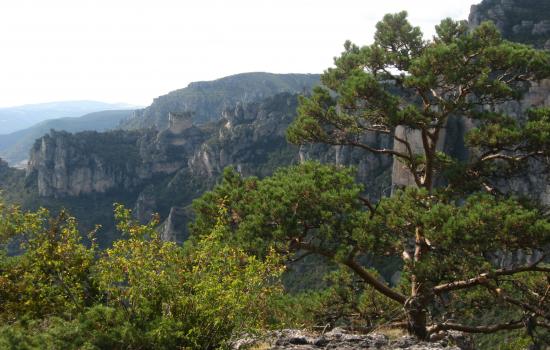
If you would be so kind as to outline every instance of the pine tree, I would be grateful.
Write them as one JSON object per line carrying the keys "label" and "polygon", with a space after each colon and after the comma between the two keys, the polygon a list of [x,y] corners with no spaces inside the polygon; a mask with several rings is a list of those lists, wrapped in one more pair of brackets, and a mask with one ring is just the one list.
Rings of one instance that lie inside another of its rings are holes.
{"label": "pine tree", "polygon": [[[406,169],[414,185],[396,190],[392,196],[373,203],[362,196],[363,190],[348,170],[312,163],[281,170],[265,180],[240,178],[236,173],[228,171],[222,184],[195,203],[197,219],[193,226],[193,233],[209,232],[212,226],[207,217],[213,216],[221,203],[228,208],[226,222],[238,240],[259,252],[265,246],[275,244],[279,250],[301,254],[317,254],[346,266],[375,290],[404,308],[403,317],[397,323],[419,338],[426,339],[432,334],[444,330],[486,333],[525,327],[550,327],[550,308],[547,275],[550,269],[541,258],[529,264],[501,268],[490,261],[491,254],[518,251],[536,254],[550,241],[550,222],[543,208],[512,193],[499,190],[513,172],[526,169],[534,162],[544,161],[550,153],[550,110],[533,110],[521,118],[509,117],[500,106],[521,97],[531,82],[550,76],[550,56],[545,52],[503,40],[493,23],[485,23],[471,30],[466,23],[445,19],[438,25],[434,39],[425,41],[419,28],[411,26],[403,12],[386,16],[378,23],[373,45],[359,47],[347,41],[344,52],[322,76],[322,86],[315,88],[311,96],[301,98],[297,118],[288,131],[288,140],[296,144],[317,143],[355,147],[367,152],[392,157]],[[365,254],[401,256],[404,280],[399,288],[392,288],[361,263]],[[450,117],[467,120],[474,126],[463,139],[470,153],[464,160],[444,151],[439,145]],[[483,324],[475,317],[496,306],[505,310],[497,323]],[[364,136],[375,133],[392,140],[394,147],[380,148]],[[456,314],[470,309],[458,323]]]}

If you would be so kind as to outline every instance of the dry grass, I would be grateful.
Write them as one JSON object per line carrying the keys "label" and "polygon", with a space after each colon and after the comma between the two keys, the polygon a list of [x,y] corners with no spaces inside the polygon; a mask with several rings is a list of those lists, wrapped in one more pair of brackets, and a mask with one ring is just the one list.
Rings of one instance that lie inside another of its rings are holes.
{"label": "dry grass", "polygon": [[248,349],[250,350],[267,350],[271,348],[271,345],[269,343],[263,342],[262,343],[258,343],[253,345],[253,346]]}
{"label": "dry grass", "polygon": [[382,327],[373,332],[375,333],[382,334],[386,336],[391,340],[394,340],[402,337],[407,335],[407,333],[404,329],[400,328],[390,327]]}

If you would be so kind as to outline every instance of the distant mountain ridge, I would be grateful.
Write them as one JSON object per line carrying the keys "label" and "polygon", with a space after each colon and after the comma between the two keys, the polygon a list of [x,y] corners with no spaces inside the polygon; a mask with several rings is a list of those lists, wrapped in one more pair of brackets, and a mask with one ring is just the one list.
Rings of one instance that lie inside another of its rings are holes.
{"label": "distant mountain ridge", "polygon": [[6,160],[9,164],[22,167],[26,165],[24,162],[28,157],[35,140],[45,135],[51,130],[65,131],[69,132],[92,131],[104,131],[116,128],[122,120],[131,116],[134,110],[128,109],[126,110],[110,110],[90,113],[79,117],[69,117],[45,120],[25,129],[16,131],[10,134],[0,135],[0,158]]}
{"label": "distant mountain ridge", "polygon": [[49,119],[69,117],[79,117],[89,113],[107,110],[134,109],[138,106],[121,103],[109,103],[85,100],[79,101],[61,101],[0,108],[0,135],[10,133],[30,127],[38,123]]}
{"label": "distant mountain ridge", "polygon": [[192,82],[185,88],[174,91],[156,98],[150,106],[140,110],[136,110],[133,117],[123,122],[120,128],[127,129],[139,129],[153,127],[162,130],[168,126],[168,113],[193,113],[193,123],[200,124],[210,121],[218,120],[224,109],[233,106],[238,102],[245,103],[254,102],[281,93],[303,93],[312,89],[312,87],[320,83],[320,74],[279,74],[259,72],[237,74],[211,81]]}
{"label": "distant mountain ridge", "polygon": [[[84,131],[104,131],[118,127],[127,130],[154,128],[162,130],[169,126],[168,117],[170,113],[192,115],[194,123],[198,125],[219,119],[224,109],[235,106],[235,104],[256,102],[279,93],[303,93],[309,91],[320,82],[320,74],[277,74],[260,72],[238,74],[211,81],[192,82],[185,88],[174,91],[156,98],[151,105],[145,108],[129,111],[126,104],[109,104],[92,101],[79,101],[55,102],[22,106],[10,108],[0,108],[0,157],[13,166],[23,167],[35,139],[42,137],[52,129],[59,131],[77,132]],[[126,107],[125,110],[115,110],[111,113],[107,112],[118,106]],[[18,130],[2,134],[4,130],[9,130],[19,128]],[[33,122],[32,125],[21,129],[20,126]],[[102,108],[107,111],[96,112],[96,108]],[[89,114],[90,109],[95,114]]]}

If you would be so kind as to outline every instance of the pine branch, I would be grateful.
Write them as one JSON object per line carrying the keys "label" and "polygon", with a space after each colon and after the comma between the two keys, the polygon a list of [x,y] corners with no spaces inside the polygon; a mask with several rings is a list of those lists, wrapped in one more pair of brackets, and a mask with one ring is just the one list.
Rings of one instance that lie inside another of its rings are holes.
{"label": "pine branch", "polygon": [[516,162],[518,161],[522,161],[528,158],[545,155],[542,151],[534,151],[536,152],[524,153],[526,154],[512,155],[508,155],[500,153],[494,154],[492,154],[482,157],[479,162],[483,162],[497,159]]}
{"label": "pine branch", "polygon": [[[364,281],[375,289],[389,298],[403,304],[407,299],[405,296],[391,288],[375,277],[359,264],[356,260],[349,258],[341,262],[341,263],[347,266],[360,276]],[[336,254],[333,252],[325,250],[310,243],[302,242],[298,243],[299,248],[319,254],[332,260],[335,260]]]}
{"label": "pine branch", "polygon": [[513,275],[524,272],[545,272],[550,273],[550,268],[544,267],[539,267],[538,264],[543,261],[543,257],[530,265],[529,265],[511,269],[501,269],[491,272],[483,273],[476,277],[464,280],[447,283],[439,285],[433,288],[433,293],[438,294],[450,291],[465,289],[480,285],[486,284],[490,280],[494,279],[501,276]]}
{"label": "pine branch", "polygon": [[511,330],[523,328],[524,326],[522,319],[517,321],[511,321],[507,323],[497,324],[493,325],[477,326],[470,326],[461,324],[453,323],[443,323],[434,325],[428,328],[428,332],[431,334],[436,333],[440,331],[453,330],[470,333],[481,333],[488,334],[497,332],[503,330]]}

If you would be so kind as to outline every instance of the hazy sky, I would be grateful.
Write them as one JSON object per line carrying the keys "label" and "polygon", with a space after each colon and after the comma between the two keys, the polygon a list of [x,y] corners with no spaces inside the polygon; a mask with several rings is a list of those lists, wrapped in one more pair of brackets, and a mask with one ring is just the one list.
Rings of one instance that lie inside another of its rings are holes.
{"label": "hazy sky", "polygon": [[466,19],[471,5],[479,0],[340,0],[336,1],[312,0],[86,0],[0,0],[0,106],[63,100],[87,99],[148,105],[154,97],[185,86],[191,81],[210,80],[237,73],[254,71],[312,73],[321,72],[332,64],[332,58],[341,52],[343,43],[347,38],[360,45],[371,43],[375,24],[385,13],[407,10],[412,23],[421,26],[425,34],[431,35],[435,24],[445,17]]}

